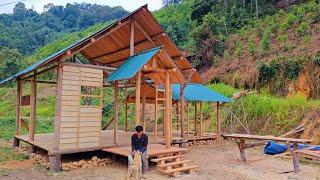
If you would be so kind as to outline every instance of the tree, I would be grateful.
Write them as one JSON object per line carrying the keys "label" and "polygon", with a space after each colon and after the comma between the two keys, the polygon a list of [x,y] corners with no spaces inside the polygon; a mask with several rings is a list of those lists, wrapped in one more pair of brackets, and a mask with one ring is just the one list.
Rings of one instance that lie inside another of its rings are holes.
{"label": "tree", "polygon": [[241,58],[243,54],[243,45],[240,43],[239,42],[235,51],[237,58],[238,56],[239,64],[241,59]]}
{"label": "tree", "polygon": [[19,52],[17,49],[10,49],[5,47],[0,50],[0,77],[8,77],[13,75],[17,73],[24,65],[23,57]]}
{"label": "tree", "polygon": [[165,6],[176,4],[181,2],[183,0],[162,0],[162,5]]}
{"label": "tree", "polygon": [[252,59],[255,59],[256,50],[255,46],[254,41],[251,37],[248,42],[248,47],[250,55],[254,58]]}

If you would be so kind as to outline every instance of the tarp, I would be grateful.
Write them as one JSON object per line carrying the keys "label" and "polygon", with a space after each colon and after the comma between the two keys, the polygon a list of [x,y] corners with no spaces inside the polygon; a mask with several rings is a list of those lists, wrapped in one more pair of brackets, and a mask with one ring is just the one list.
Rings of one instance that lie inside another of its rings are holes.
{"label": "tarp", "polygon": [[[185,101],[193,101],[212,102],[223,102],[228,103],[226,102],[231,102],[231,99],[228,98],[217,92],[216,92],[201,84],[187,84],[184,90],[184,97]],[[180,84],[173,84],[172,87],[172,98],[175,100],[179,100],[180,98]]]}
{"label": "tarp", "polygon": [[140,53],[130,57],[127,59],[126,59],[124,64],[120,66],[117,70],[112,73],[107,80],[108,81],[124,80],[127,79],[132,78],[148,61],[159,51],[160,47],[157,47]]}
{"label": "tarp", "polygon": [[[285,144],[277,143],[273,141],[269,141],[265,147],[264,148],[264,153],[267,154],[271,155],[280,154],[286,151],[287,150],[287,146]],[[298,149],[301,149],[309,147],[308,145],[302,144],[298,144]],[[320,149],[319,145],[318,147],[315,147],[311,150],[317,150],[318,148]],[[292,149],[292,146],[291,147]]]}

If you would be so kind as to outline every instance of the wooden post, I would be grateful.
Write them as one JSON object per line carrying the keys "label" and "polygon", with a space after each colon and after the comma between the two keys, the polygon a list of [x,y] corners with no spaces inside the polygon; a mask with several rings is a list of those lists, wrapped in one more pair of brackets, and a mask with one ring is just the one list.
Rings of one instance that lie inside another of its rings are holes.
{"label": "wooden post", "polygon": [[[17,97],[16,102],[17,100],[16,105],[16,128],[15,135],[20,135],[21,124],[20,120],[21,108],[21,100],[22,90],[22,86],[21,82],[22,83],[20,79],[18,79],[17,82]],[[14,148],[19,146],[19,140],[16,138],[14,138],[13,145]]]}
{"label": "wooden post", "polygon": [[146,93],[143,93],[142,100],[142,116],[141,120],[143,121],[143,129],[145,133],[146,131]]}
{"label": "wooden post", "polygon": [[128,97],[127,87],[125,87],[125,132],[129,131],[128,130],[128,102],[127,95]]}
{"label": "wooden post", "polygon": [[60,63],[57,67],[57,73],[56,96],[55,113],[54,132],[54,136],[53,149],[54,155],[50,155],[49,157],[50,167],[50,171],[53,172],[57,172],[61,170],[61,155],[59,154],[60,136],[60,132],[61,112],[61,107],[62,87],[62,79],[63,67]]}
{"label": "wooden post", "polygon": [[245,146],[245,140],[244,139],[240,139],[239,149],[240,151],[240,157],[241,161],[246,162]]}
{"label": "wooden post", "polygon": [[133,56],[134,54],[134,33],[135,35],[134,29],[135,31],[134,26],[134,19],[131,19],[130,28],[130,56]]}
{"label": "wooden post", "polygon": [[217,125],[216,123],[217,127],[217,142],[220,142],[221,138],[221,127],[220,116],[219,103],[218,101],[216,106],[217,110],[217,113],[216,111],[217,115],[216,114],[217,118]]}
{"label": "wooden post", "polygon": [[299,157],[296,152],[298,149],[298,145],[295,141],[293,144],[292,154],[293,160],[294,172],[297,173],[300,171],[300,166]]}
{"label": "wooden post", "polygon": [[[31,79],[30,83],[31,83],[30,103],[30,113],[29,130],[29,139],[30,141],[34,141],[35,130],[35,126],[36,110],[36,102],[37,84],[37,78],[35,74]],[[29,151],[31,153],[33,153],[35,150],[33,146],[34,145],[31,145]]]}
{"label": "wooden post", "polygon": [[166,71],[165,78],[165,107],[164,112],[165,110],[164,117],[164,124],[165,142],[165,147],[166,149],[170,148],[171,144],[170,125],[171,127],[170,122],[170,74],[167,72]]}
{"label": "wooden post", "polygon": [[118,122],[118,109],[119,105],[118,98],[118,94],[119,88],[118,81],[115,81],[114,88],[114,114],[115,112],[114,119],[114,133],[113,144],[117,146],[117,142],[118,136],[117,138]]}
{"label": "wooden post", "polygon": [[176,127],[178,131],[179,129],[179,113],[180,115],[179,110],[179,102],[177,102],[176,105]]}
{"label": "wooden post", "polygon": [[194,120],[195,118],[194,123],[194,129],[195,133],[194,131],[194,136],[197,136],[198,134],[197,130],[198,132],[197,125],[198,116],[197,109],[197,101],[194,102],[195,110],[195,115]]}
{"label": "wooden post", "polygon": [[189,123],[190,125],[189,118],[189,102],[187,102],[187,108],[186,106],[187,110],[186,116],[187,126],[187,138],[189,138],[190,128]]}
{"label": "wooden post", "polygon": [[135,116],[136,114],[135,121],[135,126],[140,125],[141,121],[140,120],[140,93],[141,89],[140,91],[141,83],[141,72],[140,70],[137,74],[136,81],[136,90],[135,105]]}
{"label": "wooden post", "polygon": [[158,98],[158,94],[157,85],[156,87],[156,92],[155,99],[155,103],[154,108],[155,106],[154,113],[155,111],[154,118],[154,130],[153,128],[154,134],[154,140],[158,139],[157,138],[157,132],[158,134],[157,129],[158,129],[157,125],[158,121],[157,123],[158,117],[158,102],[157,104]]}
{"label": "wooden post", "polygon": [[180,113],[181,129],[181,137],[184,138],[185,136],[185,106],[184,108],[185,104],[184,95],[183,91],[184,93],[185,84],[181,84],[180,87]]}
{"label": "wooden post", "polygon": [[203,126],[202,128],[203,114],[203,107],[202,109],[203,105],[203,103],[204,102],[200,101],[200,123],[199,127],[200,125],[199,130],[199,136],[202,136],[203,134],[203,128],[202,130]]}

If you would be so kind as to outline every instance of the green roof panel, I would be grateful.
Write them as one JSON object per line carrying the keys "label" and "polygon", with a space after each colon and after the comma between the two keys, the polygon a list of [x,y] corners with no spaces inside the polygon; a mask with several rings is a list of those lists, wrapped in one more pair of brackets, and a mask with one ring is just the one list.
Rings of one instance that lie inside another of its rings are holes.
{"label": "green roof panel", "polygon": [[132,78],[148,61],[159,51],[161,47],[157,47],[140,53],[130,57],[125,60],[124,64],[120,66],[117,70],[112,73],[107,80],[108,81],[124,80],[127,79]]}
{"label": "green roof panel", "polygon": [[[212,102],[223,102],[227,103],[232,101],[228,98],[220,94],[221,93],[216,92],[201,84],[187,84],[184,90],[184,95],[185,101],[193,101]],[[172,84],[172,98],[175,100],[179,100],[180,98],[180,84]]]}

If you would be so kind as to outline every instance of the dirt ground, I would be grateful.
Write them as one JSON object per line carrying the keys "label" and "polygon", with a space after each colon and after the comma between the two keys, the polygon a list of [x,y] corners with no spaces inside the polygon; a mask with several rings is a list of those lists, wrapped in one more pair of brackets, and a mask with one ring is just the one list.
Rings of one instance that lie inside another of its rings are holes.
{"label": "dirt ground", "polygon": [[[293,173],[292,159],[288,158],[269,158],[258,161],[253,161],[262,157],[262,147],[247,150],[248,163],[243,163],[238,160],[239,153],[236,144],[231,141],[224,141],[220,144],[216,143],[212,145],[203,145],[192,147],[190,151],[187,155],[187,159],[191,160],[196,164],[200,166],[199,170],[195,173],[190,175],[183,175],[175,179],[199,180],[226,179],[278,179],[320,179],[320,165],[301,163],[301,172],[298,174]],[[16,168],[15,163],[19,164],[22,162],[8,162],[0,165],[0,179],[5,179],[14,180],[19,179],[23,180],[28,179],[32,179],[49,180],[53,179],[57,180],[64,179],[72,180],[75,179],[79,180],[86,179],[94,180],[111,179],[126,179],[127,165],[125,161],[119,159],[119,160],[105,167],[99,167],[95,168],[74,170],[67,172],[63,172],[55,174],[50,173],[45,169],[37,165],[33,165],[27,159],[23,166]],[[150,168],[146,178],[154,180],[168,179],[169,177],[159,174],[153,164],[150,164]]]}

